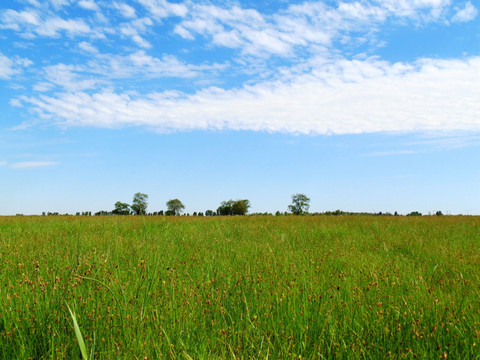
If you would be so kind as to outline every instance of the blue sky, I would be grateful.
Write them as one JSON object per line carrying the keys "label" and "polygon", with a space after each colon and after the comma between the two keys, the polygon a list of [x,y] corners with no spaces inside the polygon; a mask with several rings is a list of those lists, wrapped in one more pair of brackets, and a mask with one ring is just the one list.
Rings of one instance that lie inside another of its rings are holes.
{"label": "blue sky", "polygon": [[333,210],[407,213],[411,211],[480,214],[480,1],[439,0],[273,1],[59,0],[4,0],[0,5],[0,214],[112,210],[116,201],[130,202],[137,191],[149,194],[149,211],[165,210],[165,201],[177,197],[185,203],[187,212],[215,210],[222,200],[249,198],[252,204],[251,212],[286,211],[292,194],[302,192],[311,197],[311,211]]}

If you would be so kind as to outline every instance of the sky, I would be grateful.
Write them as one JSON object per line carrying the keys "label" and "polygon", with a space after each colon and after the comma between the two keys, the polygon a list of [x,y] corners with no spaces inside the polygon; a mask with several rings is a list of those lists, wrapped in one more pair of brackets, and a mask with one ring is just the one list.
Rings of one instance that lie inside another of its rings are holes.
{"label": "sky", "polygon": [[310,197],[310,211],[411,212],[480,215],[480,0],[360,0],[354,1],[240,0],[236,1],[198,0],[2,0],[0,4],[0,215],[39,214],[46,212],[73,213],[87,211],[112,210],[116,201],[131,203],[136,191],[149,194],[148,212],[165,210],[168,199],[179,198],[190,213],[216,209],[222,200],[250,199],[252,212],[286,211],[292,194],[303,193]]}

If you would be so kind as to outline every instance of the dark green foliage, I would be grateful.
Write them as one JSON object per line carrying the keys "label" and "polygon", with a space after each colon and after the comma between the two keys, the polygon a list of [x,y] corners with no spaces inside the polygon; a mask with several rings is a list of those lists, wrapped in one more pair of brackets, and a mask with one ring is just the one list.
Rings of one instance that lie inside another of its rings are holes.
{"label": "dark green foliage", "polygon": [[302,215],[308,213],[309,207],[310,198],[309,198],[304,194],[299,193],[292,195],[292,201],[291,205],[288,206],[290,212],[295,215]]}
{"label": "dark green foliage", "polygon": [[148,195],[143,193],[137,192],[134,196],[131,208],[135,215],[145,215],[148,204]]}
{"label": "dark green foliage", "polygon": [[183,211],[185,208],[184,204],[178,199],[172,199],[168,201],[167,200],[166,205],[168,209],[166,215],[180,215]]}
{"label": "dark green foliage", "polygon": [[223,201],[219,207],[217,209],[217,215],[225,216],[240,215],[246,215],[250,206],[250,201],[246,199],[242,199],[244,200],[233,200]]}
{"label": "dark green foliage", "polygon": [[244,200],[239,200],[235,201],[232,207],[232,209],[233,215],[246,215],[251,205],[250,206],[250,201],[247,199],[242,199]]}
{"label": "dark green foliage", "polygon": [[129,215],[130,213],[130,206],[129,204],[118,201],[115,204],[115,208],[112,212],[112,214],[121,215]]}
{"label": "dark green foliage", "polygon": [[413,211],[408,214],[406,215],[409,216],[422,216],[422,213],[421,213],[417,211]]}

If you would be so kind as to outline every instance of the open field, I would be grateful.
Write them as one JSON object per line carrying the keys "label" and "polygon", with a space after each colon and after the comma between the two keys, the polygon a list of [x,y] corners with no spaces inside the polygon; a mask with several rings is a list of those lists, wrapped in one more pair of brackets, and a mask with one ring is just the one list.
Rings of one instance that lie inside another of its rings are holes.
{"label": "open field", "polygon": [[93,349],[95,359],[227,359],[410,358],[433,359],[437,358],[466,359],[480,358],[480,217],[220,217],[58,217],[0,217],[0,359],[79,359],[81,355],[67,304],[75,314],[89,353]]}

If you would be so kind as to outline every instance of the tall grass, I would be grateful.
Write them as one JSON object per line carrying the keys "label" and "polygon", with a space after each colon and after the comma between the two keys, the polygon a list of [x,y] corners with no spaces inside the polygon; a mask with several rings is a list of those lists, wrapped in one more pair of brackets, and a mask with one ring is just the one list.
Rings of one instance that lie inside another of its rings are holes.
{"label": "tall grass", "polygon": [[[93,359],[185,358],[189,359],[398,358],[477,358],[480,326],[480,217],[237,217],[231,218],[149,217],[2,217],[0,223],[0,359],[84,359],[89,348]],[[80,330],[86,348],[84,353],[78,339]],[[76,312],[70,314],[67,304]]]}

